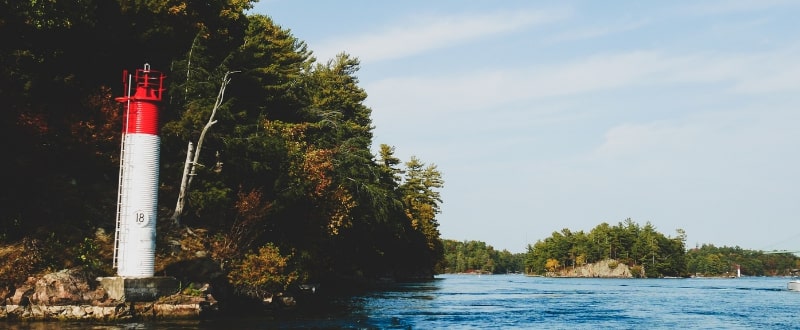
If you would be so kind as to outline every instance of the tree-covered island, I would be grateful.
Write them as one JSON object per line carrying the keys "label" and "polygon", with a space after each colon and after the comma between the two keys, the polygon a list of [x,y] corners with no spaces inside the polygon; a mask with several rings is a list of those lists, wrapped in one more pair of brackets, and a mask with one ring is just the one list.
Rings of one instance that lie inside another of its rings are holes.
{"label": "tree-covered island", "polygon": [[[144,66],[167,73],[165,98],[159,105],[161,139],[156,274],[181,279],[187,294],[199,294],[199,284],[212,283],[216,301],[226,297],[261,301],[275,293],[289,292],[308,282],[333,289],[349,283],[431,278],[442,255],[437,219],[444,180],[437,167],[414,157],[403,161],[394,155],[395,148],[383,143],[375,155],[370,108],[363,104],[368,95],[358,84],[359,59],[344,53],[320,62],[304,42],[266,16],[248,13],[252,0],[172,1],[80,0],[76,1],[6,1],[1,3],[0,96],[5,104],[0,112],[0,133],[6,147],[0,206],[0,294],[19,303],[30,300],[14,292],[31,277],[63,269],[79,269],[89,278],[115,275],[112,268],[123,107],[113,98],[125,95],[120,72]],[[190,151],[196,155],[188,181],[182,179]],[[179,197],[183,181],[188,183],[185,199]]]}
{"label": "tree-covered island", "polygon": [[526,257],[526,266],[529,273],[542,274],[555,272],[566,267],[577,267],[604,260],[611,259],[629,266],[633,277],[661,277],[668,276],[675,277],[686,276],[685,235],[682,230],[678,230],[678,235],[674,238],[663,235],[650,223],[640,226],[630,218],[614,226],[602,222],[588,233],[582,231],[574,232],[566,228],[559,232],[555,232],[549,237],[530,245]]}
{"label": "tree-covered island", "polygon": [[657,231],[656,227],[649,222],[642,226],[629,218],[613,226],[603,222],[588,232],[580,231],[576,232],[566,228],[529,246],[525,258],[526,273],[538,275],[564,276],[571,269],[607,260],[611,266],[623,264],[629,268],[631,277],[646,277],[651,278],[696,276],[700,277],[737,276],[781,276],[792,275],[800,266],[800,258],[790,253],[768,253],[734,247],[719,247],[709,244],[687,249],[685,245],[685,232],[677,228],[675,237],[667,236]]}
{"label": "tree-covered island", "polygon": [[[721,277],[748,276],[783,276],[796,275],[800,266],[800,258],[791,253],[778,251],[769,252],[749,250],[738,247],[717,247],[712,244],[705,244],[690,248],[685,248],[685,232],[678,228],[675,237],[666,236],[658,231],[649,221],[642,226],[629,218],[614,225],[602,222],[587,233],[565,228],[528,246],[527,253],[512,253],[506,250],[500,251],[482,241],[466,241],[444,240],[444,257],[438,268],[441,273],[495,274],[522,273],[536,276],[577,277],[621,277],[623,272],[614,272],[614,268],[625,267],[627,274],[623,277]],[[593,268],[608,268],[604,271],[588,270],[594,265],[598,266]]]}

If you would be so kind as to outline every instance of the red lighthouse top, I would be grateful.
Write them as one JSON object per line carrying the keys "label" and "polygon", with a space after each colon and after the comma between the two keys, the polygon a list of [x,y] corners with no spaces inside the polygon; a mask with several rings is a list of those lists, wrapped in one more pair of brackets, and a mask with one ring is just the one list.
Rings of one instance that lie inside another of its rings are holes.
{"label": "red lighthouse top", "polygon": [[[137,101],[161,101],[163,92],[164,91],[163,82],[165,77],[162,72],[150,69],[150,65],[145,63],[143,68],[136,70],[131,82],[128,81],[128,75],[127,70],[123,70],[123,85],[127,96],[115,98],[118,102]],[[130,84],[135,84],[135,91],[130,90],[133,86]]]}
{"label": "red lighthouse top", "polygon": [[123,74],[123,84],[126,92],[126,96],[116,98],[117,102],[127,103],[127,108],[123,116],[123,132],[126,134],[135,134],[158,135],[158,109],[156,102],[161,101],[164,89],[163,84],[165,76],[159,71],[151,70],[149,64],[145,64],[143,69],[137,69],[132,78],[130,79],[126,69]]}

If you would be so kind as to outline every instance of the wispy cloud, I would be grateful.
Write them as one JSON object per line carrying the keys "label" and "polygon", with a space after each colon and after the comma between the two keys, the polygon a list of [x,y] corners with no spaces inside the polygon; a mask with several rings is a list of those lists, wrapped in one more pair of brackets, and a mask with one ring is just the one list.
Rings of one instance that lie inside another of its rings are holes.
{"label": "wispy cloud", "polygon": [[475,14],[410,17],[398,25],[388,26],[382,30],[361,35],[347,35],[323,41],[314,47],[319,58],[323,60],[331,58],[337,53],[345,52],[359,58],[364,62],[375,62],[412,56],[432,50],[451,46],[499,34],[507,33],[563,19],[570,14],[566,11],[523,10],[523,11],[506,11],[482,14]]}
{"label": "wispy cloud", "polygon": [[629,31],[635,30],[647,25],[649,22],[646,20],[638,20],[640,21],[628,22],[623,24],[619,24],[606,26],[586,27],[567,31],[557,34],[552,37],[547,39],[547,41],[552,42],[574,41],[608,36]]}
{"label": "wispy cloud", "polygon": [[[594,160],[609,161],[618,161],[622,159],[630,161],[631,157],[652,159],[652,155],[672,155],[679,154],[685,156],[692,153],[686,148],[693,148],[700,144],[708,143],[707,137],[719,134],[715,128],[721,123],[692,120],[688,123],[669,121],[662,121],[642,123],[625,123],[613,127],[606,132],[603,143],[593,151]],[[690,159],[693,157],[680,157],[680,159]]]}
{"label": "wispy cloud", "polygon": [[482,71],[447,77],[412,77],[388,78],[371,84],[366,88],[377,98],[389,104],[406,104],[411,101],[427,105],[425,109],[454,109],[467,110],[521,100],[566,95],[618,87],[642,81],[644,76],[665,70],[669,62],[656,52],[632,52],[615,54],[601,55],[548,67],[533,66],[527,68],[506,70],[502,69]]}
{"label": "wispy cloud", "polygon": [[796,77],[800,75],[800,65],[791,59],[800,57],[800,49],[790,49],[777,52],[734,54],[704,53],[682,54],[668,54],[652,51],[636,51],[597,55],[555,65],[542,66],[534,65],[523,68],[474,71],[452,76],[414,76],[389,78],[370,83],[366,88],[374,99],[380,100],[379,108],[386,112],[396,110],[406,113],[415,111],[462,112],[526,100],[530,100],[608,90],[622,89],[634,86],[674,85],[724,83],[717,92],[758,94],[796,90],[800,92],[800,84],[796,84]]}

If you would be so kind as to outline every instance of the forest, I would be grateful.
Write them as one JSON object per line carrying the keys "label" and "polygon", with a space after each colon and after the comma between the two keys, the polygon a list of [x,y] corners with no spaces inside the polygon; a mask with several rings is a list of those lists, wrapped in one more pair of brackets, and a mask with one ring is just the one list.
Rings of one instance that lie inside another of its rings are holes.
{"label": "forest", "polygon": [[800,258],[791,253],[775,251],[759,251],[743,249],[739,247],[717,247],[712,244],[704,244],[687,251],[687,270],[689,274],[697,276],[736,276],[740,274],[744,276],[788,276],[795,275],[800,267]]}
{"label": "forest", "polygon": [[444,258],[437,268],[437,273],[462,273],[485,274],[497,274],[522,273],[524,269],[524,254],[520,253],[512,253],[506,250],[499,251],[482,241],[471,240],[459,241],[448,239],[443,239]]}
{"label": "forest", "polygon": [[664,236],[649,221],[643,226],[629,218],[613,226],[603,222],[587,233],[580,231],[574,232],[566,228],[529,246],[524,260],[527,273],[541,275],[569,267],[582,265],[608,259],[616,260],[629,266],[635,275],[648,278],[702,276],[738,276],[737,268],[742,276],[761,276],[792,275],[800,266],[800,258],[790,253],[773,253],[743,249],[738,247],[717,247],[707,244],[687,250],[685,246],[685,231],[677,228],[675,237]]}
{"label": "forest", "polygon": [[[431,278],[444,253],[436,218],[442,202],[439,192],[445,182],[437,166],[415,158],[398,160],[393,146],[373,142],[371,109],[363,105],[368,93],[358,85],[359,59],[346,53],[319,62],[307,45],[267,16],[248,13],[253,0],[148,0],[87,0],[0,1],[0,97],[5,102],[0,113],[0,133],[5,146],[0,206],[0,251],[6,259],[0,267],[1,286],[12,286],[35,274],[70,267],[85,267],[100,276],[113,274],[111,258],[115,225],[123,106],[113,99],[124,95],[121,72],[149,66],[166,74],[166,95],[160,105],[160,163],[156,273],[182,277],[178,265],[201,262],[218,266],[216,271],[243,296],[285,289],[292,283],[351,280]],[[184,205],[178,199],[189,142],[196,146],[196,171],[191,177]]]}

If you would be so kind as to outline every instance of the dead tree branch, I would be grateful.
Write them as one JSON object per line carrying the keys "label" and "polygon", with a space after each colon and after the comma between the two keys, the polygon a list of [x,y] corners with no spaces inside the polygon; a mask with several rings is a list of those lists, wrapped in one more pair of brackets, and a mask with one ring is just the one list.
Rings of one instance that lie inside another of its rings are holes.
{"label": "dead tree branch", "polygon": [[219,108],[223,103],[225,91],[228,85],[231,81],[230,75],[241,71],[228,71],[224,76],[210,116],[208,121],[203,128],[197,142],[196,148],[193,148],[192,142],[189,143],[179,194],[175,209],[170,219],[175,226],[180,226],[180,218],[184,210],[185,204],[185,200],[196,172],[197,167],[199,164],[199,157],[204,139],[209,129],[218,122],[214,118]]}

